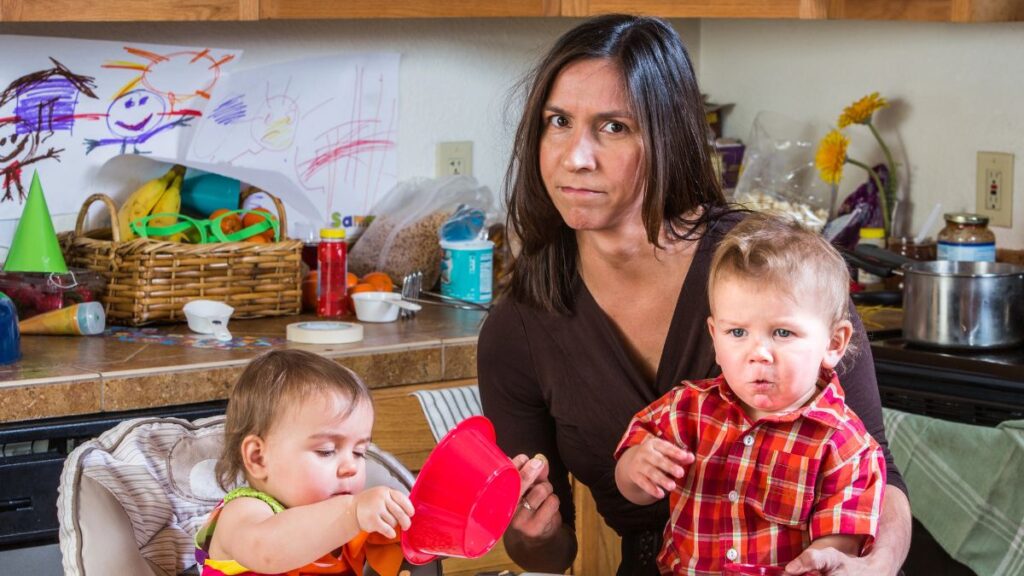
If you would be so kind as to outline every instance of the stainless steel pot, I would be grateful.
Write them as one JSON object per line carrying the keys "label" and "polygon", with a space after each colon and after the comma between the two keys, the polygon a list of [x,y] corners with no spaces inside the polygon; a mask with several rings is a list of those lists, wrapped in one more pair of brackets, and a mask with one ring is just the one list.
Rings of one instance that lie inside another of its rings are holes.
{"label": "stainless steel pot", "polygon": [[1009,347],[1024,343],[1024,267],[1005,263],[977,262],[930,261],[903,265],[901,271],[904,277],[904,296],[903,337],[907,342],[953,348],[986,348]]}
{"label": "stainless steel pot", "polygon": [[865,270],[883,276],[898,274],[904,277],[903,302],[903,338],[911,343],[944,348],[996,348],[1017,346],[1024,343],[1024,267],[1006,263],[937,261],[913,261],[874,247],[858,247],[853,257],[847,254],[848,261]]}

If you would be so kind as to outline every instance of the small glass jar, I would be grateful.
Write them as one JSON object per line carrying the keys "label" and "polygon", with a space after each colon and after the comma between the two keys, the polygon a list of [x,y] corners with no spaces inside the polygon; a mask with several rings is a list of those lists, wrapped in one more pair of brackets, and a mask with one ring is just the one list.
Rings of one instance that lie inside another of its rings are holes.
{"label": "small glass jar", "polygon": [[[873,245],[884,249],[886,245],[885,229],[881,228],[862,227],[859,232],[859,236],[858,245]],[[866,287],[874,287],[879,285],[883,282],[883,278],[862,270],[857,270],[857,279],[859,283]]]}
{"label": "small glass jar", "polygon": [[994,262],[996,256],[995,235],[987,226],[989,219],[985,216],[969,213],[948,213],[944,215],[947,225],[938,233],[937,260],[968,261],[985,261]]}
{"label": "small glass jar", "polygon": [[[887,249],[895,254],[920,261],[932,261],[936,259],[937,251],[936,241],[929,237],[924,238],[919,244],[914,237],[899,236],[887,238]],[[889,290],[903,290],[903,276],[895,274],[884,279],[884,287]]]}

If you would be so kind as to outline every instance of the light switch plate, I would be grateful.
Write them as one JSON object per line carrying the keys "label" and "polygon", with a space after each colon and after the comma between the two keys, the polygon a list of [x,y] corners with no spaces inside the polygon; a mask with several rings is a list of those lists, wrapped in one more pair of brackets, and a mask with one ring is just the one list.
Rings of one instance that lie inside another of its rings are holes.
{"label": "light switch plate", "polygon": [[1012,224],[1013,177],[1014,155],[1007,153],[978,151],[977,158],[976,212],[989,218],[989,225],[1010,228]]}

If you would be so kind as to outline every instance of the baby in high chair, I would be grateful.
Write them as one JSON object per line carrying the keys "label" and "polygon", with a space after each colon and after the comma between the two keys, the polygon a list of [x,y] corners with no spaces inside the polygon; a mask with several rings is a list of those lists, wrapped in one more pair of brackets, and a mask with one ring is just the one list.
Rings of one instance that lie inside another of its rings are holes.
{"label": "baby in high chair", "polygon": [[228,492],[196,537],[197,557],[203,576],[281,574],[361,574],[367,562],[381,575],[397,574],[403,559],[396,528],[408,529],[415,509],[406,494],[384,486],[365,489],[365,454],[369,445],[374,414],[369,390],[355,374],[331,360],[301,350],[282,350],[265,353],[248,364],[230,395],[226,418],[224,451],[216,467],[218,480],[226,488],[243,473],[247,485]]}

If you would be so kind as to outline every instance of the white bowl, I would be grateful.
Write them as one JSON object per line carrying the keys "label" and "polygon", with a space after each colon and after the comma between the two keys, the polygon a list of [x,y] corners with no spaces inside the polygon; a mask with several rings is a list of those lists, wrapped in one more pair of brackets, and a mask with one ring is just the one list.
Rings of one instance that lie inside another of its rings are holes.
{"label": "white bowl", "polygon": [[372,292],[361,292],[351,295],[354,304],[357,318],[364,322],[391,322],[397,319],[400,307],[419,311],[419,305],[403,301],[400,293],[374,291]]}

